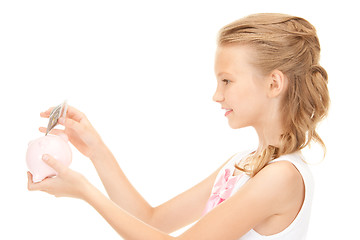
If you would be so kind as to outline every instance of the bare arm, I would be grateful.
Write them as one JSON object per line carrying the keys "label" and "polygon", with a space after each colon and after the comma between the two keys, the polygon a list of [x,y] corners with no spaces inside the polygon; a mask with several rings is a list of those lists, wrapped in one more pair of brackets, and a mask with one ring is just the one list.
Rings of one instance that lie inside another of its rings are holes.
{"label": "bare arm", "polygon": [[[61,125],[65,126],[65,130],[54,129],[50,132],[53,134],[59,134],[63,133],[67,134],[71,143],[84,155],[90,158],[95,167],[110,198],[117,204],[125,209],[136,217],[144,221],[147,221],[152,217],[153,209],[132,186],[122,171],[113,155],[103,142],[101,138],[84,113],[69,105],[68,107],[66,119],[60,119],[59,122]],[[48,110],[40,114],[41,117],[48,118],[52,109],[51,107]],[[47,128],[40,127],[40,132],[45,132]]]}
{"label": "bare arm", "polygon": [[219,205],[202,218],[192,227],[180,236],[175,238],[168,235],[137,219],[110,201],[97,190],[92,190],[88,191],[84,200],[94,207],[123,238],[132,240],[139,239],[174,239],[189,240],[198,239],[217,240],[219,239],[234,240],[238,239],[251,229],[269,217],[276,214],[281,214],[295,199],[296,194],[293,193],[302,190],[303,185],[301,176],[290,162],[272,164],[266,167],[250,180],[232,197]]}
{"label": "bare arm", "polygon": [[[139,219],[167,233],[171,232],[189,224],[200,218],[201,214],[210,195],[211,189],[217,174],[221,167],[204,180],[190,189],[159,206],[154,208],[142,197],[132,185],[124,174],[114,156],[104,143],[85,115],[69,105],[68,110],[67,118],[59,123],[65,126],[65,131],[56,129],[50,133],[57,134],[65,132],[68,135],[71,142],[81,153],[90,158],[111,200],[127,212]],[[49,117],[51,108],[45,112],[41,113],[41,117]],[[39,128],[43,133],[47,128]]]}
{"label": "bare arm", "polygon": [[104,145],[98,147],[94,154],[90,156],[91,161],[95,167],[100,178],[111,200],[124,209],[136,217],[140,219],[145,222],[149,222],[153,215],[154,209],[138,192],[132,185],[127,178],[120,167],[113,155],[108,148]]}
{"label": "bare arm", "polygon": [[161,231],[153,227],[130,214],[118,205],[104,196],[100,191],[93,187],[88,190],[88,192],[83,199],[90,204],[97,212],[101,214],[104,218],[114,229],[120,235],[125,239],[138,240],[150,239],[163,240],[172,239],[174,238]]}
{"label": "bare arm", "polygon": [[213,185],[215,181],[217,175],[220,170],[227,162],[227,160],[222,166],[215,171],[205,179],[196,185],[166,202],[156,207],[150,223],[153,226],[167,233],[170,233],[180,228],[188,225],[201,218],[203,212],[206,204],[210,196]]}
{"label": "bare arm", "polygon": [[152,226],[166,233],[170,233],[199,219],[211,192],[212,187],[218,172],[223,166],[223,165],[208,177],[193,187],[170,200],[154,208],[147,203],[145,199],[141,196],[128,180],[116,160],[108,149],[102,147],[101,150],[92,156],[91,159],[112,201],[131,214]]}
{"label": "bare arm", "polygon": [[180,236],[175,238],[170,236],[164,232],[155,228],[135,217],[106,197],[92,185],[80,174],[70,169],[49,155],[43,160],[59,174],[53,178],[48,178],[39,183],[33,183],[31,173],[28,173],[28,190],[40,190],[59,197],[72,197],[82,199],[87,202],[98,211],[115,230],[125,239],[136,240],[150,239],[155,240],[177,239],[188,240],[199,239],[216,240],[220,239],[227,240],[234,240],[238,239],[251,229],[271,216],[286,214],[294,203],[299,202],[295,209],[297,213],[301,206],[299,200],[303,196],[298,194],[303,191],[303,183],[301,175],[293,165],[288,162],[279,162],[268,165],[236,192],[234,196],[223,202],[203,217],[193,226]]}

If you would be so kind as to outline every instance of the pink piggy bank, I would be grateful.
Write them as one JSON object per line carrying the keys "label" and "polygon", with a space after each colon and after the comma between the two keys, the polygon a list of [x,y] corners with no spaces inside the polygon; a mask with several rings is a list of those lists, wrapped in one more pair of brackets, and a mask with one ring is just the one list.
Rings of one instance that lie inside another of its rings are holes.
{"label": "pink piggy bank", "polygon": [[38,182],[42,181],[46,177],[56,176],[57,174],[55,170],[42,161],[43,154],[48,154],[52,156],[57,160],[67,166],[71,165],[72,157],[72,153],[70,147],[68,143],[68,138],[66,134],[62,134],[58,136],[54,135],[47,135],[34,140],[29,143],[26,155],[26,160],[27,166],[29,170],[33,176],[33,182]]}

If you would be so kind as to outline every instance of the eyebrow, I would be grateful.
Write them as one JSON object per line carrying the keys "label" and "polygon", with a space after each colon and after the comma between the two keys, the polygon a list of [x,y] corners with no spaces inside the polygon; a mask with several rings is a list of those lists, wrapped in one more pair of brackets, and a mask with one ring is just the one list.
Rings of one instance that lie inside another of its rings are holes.
{"label": "eyebrow", "polygon": [[221,72],[216,75],[218,77],[222,75],[231,75],[232,77],[232,74],[225,72]]}

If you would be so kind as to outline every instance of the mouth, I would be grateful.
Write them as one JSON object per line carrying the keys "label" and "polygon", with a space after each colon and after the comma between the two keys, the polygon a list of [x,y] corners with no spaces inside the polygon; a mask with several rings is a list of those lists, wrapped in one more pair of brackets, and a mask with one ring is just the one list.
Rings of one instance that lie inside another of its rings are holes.
{"label": "mouth", "polygon": [[231,109],[221,108],[223,109],[227,112],[225,112],[225,118],[227,116],[232,112],[234,111]]}

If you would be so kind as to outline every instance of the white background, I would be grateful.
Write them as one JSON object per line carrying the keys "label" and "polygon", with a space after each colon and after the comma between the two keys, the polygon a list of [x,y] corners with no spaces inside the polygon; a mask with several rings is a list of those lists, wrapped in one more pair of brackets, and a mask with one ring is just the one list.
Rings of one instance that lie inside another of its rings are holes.
{"label": "white background", "polygon": [[[216,33],[223,25],[252,13],[263,12],[282,12],[303,17],[311,22],[317,28],[322,48],[321,63],[329,73],[329,86],[332,103],[329,117],[319,126],[319,132],[327,145],[328,153],[323,163],[319,151],[306,152],[316,180],[316,189],[308,239],[356,239],[360,199],[358,170],[360,166],[358,150],[359,95],[358,58],[359,54],[358,13],[355,1],[239,1],[97,1],[9,0],[0,2],[0,100],[1,108],[0,129],[0,163],[0,239],[71,239],[120,239],[116,233],[94,209],[81,200],[66,198],[56,198],[45,193],[27,191],[25,155],[28,141],[43,135],[36,129],[47,124],[46,120],[40,118],[39,113],[67,99],[69,103],[85,113],[114,154],[122,168],[138,191],[153,205],[158,205],[192,186],[206,177],[234,153],[257,145],[257,136],[251,128],[231,130],[218,104],[211,101],[216,85],[213,69]],[[71,168],[84,174],[92,183],[105,192],[90,161],[73,149],[73,161]]]}

